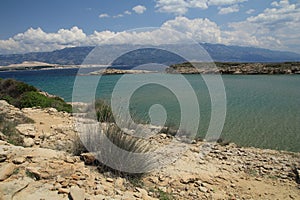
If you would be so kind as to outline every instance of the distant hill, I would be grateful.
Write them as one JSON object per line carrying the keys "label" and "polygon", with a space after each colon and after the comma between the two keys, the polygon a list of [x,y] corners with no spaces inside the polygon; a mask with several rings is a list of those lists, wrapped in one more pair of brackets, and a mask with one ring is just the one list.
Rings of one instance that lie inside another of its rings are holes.
{"label": "distant hill", "polygon": [[[217,44],[210,44],[206,43],[201,45],[210,55],[214,61],[225,62],[279,62],[300,61],[300,54],[290,52],[274,51],[266,49],[250,47],[232,46]],[[66,65],[80,65],[86,57],[95,47],[81,47],[67,48],[50,52],[39,52],[20,54],[0,55],[0,66],[6,66],[12,64],[19,64],[28,61],[34,61],[53,64]],[[137,65],[154,62],[168,65],[187,61],[182,58],[170,52],[154,48],[140,49],[123,55],[112,63],[116,65]],[[104,47],[112,51],[116,49],[122,49],[125,45],[108,45]],[[182,45],[178,45],[178,48],[182,48]],[[108,64],[106,63],[96,63],[99,64]],[[104,58],[106,55],[103,55]]]}
{"label": "distant hill", "polygon": [[231,46],[224,45],[218,44],[209,44],[207,43],[202,45],[204,49],[208,52],[214,61],[227,62],[283,62],[296,61],[300,61],[300,54],[295,53],[291,52],[281,51],[275,51],[267,49],[251,47]]}
{"label": "distant hill", "polygon": [[22,54],[18,54],[0,55],[0,66],[4,66],[12,64],[18,64],[22,63],[26,61],[34,61],[52,64],[69,65],[77,65],[81,64],[84,59],[91,51],[95,47],[75,47],[73,48],[66,48],[61,50],[57,50],[50,52],[37,52]]}

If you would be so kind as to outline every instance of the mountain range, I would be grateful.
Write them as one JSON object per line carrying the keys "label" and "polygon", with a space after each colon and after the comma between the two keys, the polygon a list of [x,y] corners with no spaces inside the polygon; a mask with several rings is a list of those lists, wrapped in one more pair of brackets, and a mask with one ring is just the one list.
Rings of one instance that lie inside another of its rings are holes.
{"label": "mountain range", "polygon": [[[300,54],[283,51],[276,51],[267,49],[251,47],[231,46],[216,44],[203,43],[201,45],[211,57],[213,61],[220,62],[285,62],[300,61]],[[77,47],[67,48],[50,52],[37,52],[21,54],[14,54],[0,55],[0,66],[4,66],[22,63],[28,61],[34,61],[62,65],[80,65],[95,47],[89,46],[85,47]],[[149,63],[157,63],[169,65],[187,61],[185,59],[173,53],[163,50],[155,48],[144,48],[142,46],[136,50],[128,53],[119,57],[110,64],[117,65],[139,65]],[[106,52],[112,52],[116,50],[124,49],[125,45],[108,45],[104,47],[110,50]],[[188,45],[175,45],[174,48],[183,48]],[[109,64],[104,62],[98,64]],[[105,58],[107,55],[103,55]]]}

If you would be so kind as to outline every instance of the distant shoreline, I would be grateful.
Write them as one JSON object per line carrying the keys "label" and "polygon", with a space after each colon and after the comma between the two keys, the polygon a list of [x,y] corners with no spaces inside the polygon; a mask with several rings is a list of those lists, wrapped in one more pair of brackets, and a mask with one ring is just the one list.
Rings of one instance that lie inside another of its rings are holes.
{"label": "distant shoreline", "polygon": [[166,69],[166,73],[175,74],[221,74],[244,75],[266,75],[295,74],[300,74],[300,62],[295,62],[273,63],[242,63],[222,62],[206,63],[184,63],[172,65]]}
{"label": "distant shoreline", "polygon": [[[208,63],[204,62],[200,63],[187,63],[175,64],[168,67],[160,73],[172,74],[220,74],[243,75],[275,75],[286,74],[284,75],[293,74],[297,75],[300,74],[300,62],[291,62],[269,63],[250,63],[228,62],[214,62]],[[35,62],[25,62],[21,64],[15,64],[7,66],[0,66],[0,72],[11,71],[41,70],[68,69],[91,68],[103,68],[103,70],[98,70],[85,75],[106,75],[129,74],[138,74],[159,73],[158,71],[147,70],[119,69],[114,68],[114,66],[110,65],[62,65],[45,63]]]}

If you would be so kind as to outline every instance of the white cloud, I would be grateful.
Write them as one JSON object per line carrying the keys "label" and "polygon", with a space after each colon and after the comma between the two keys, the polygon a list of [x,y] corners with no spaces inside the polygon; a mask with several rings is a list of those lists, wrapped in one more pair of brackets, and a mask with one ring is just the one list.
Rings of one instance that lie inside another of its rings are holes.
{"label": "white cloud", "polygon": [[246,14],[251,14],[255,12],[255,10],[254,9],[250,9],[246,11]]}
{"label": "white cloud", "polygon": [[215,5],[219,6],[230,5],[241,3],[248,1],[249,0],[208,0],[208,4],[211,5]]}
{"label": "white cloud", "polygon": [[193,8],[206,9],[210,6],[225,6],[232,5],[248,1],[249,0],[156,0],[156,8],[157,8],[159,12],[170,13],[172,13],[176,15],[183,15],[187,13],[190,8]]}
{"label": "white cloud", "polygon": [[100,14],[99,17],[100,18],[106,18],[111,17],[106,13],[102,13],[104,14]]}
{"label": "white cloud", "polygon": [[170,20],[166,22],[162,25],[162,28],[165,28],[182,32],[186,35],[198,41],[212,43],[217,43],[221,42],[221,33],[220,29],[217,25],[217,24],[213,22],[208,19],[202,19],[200,18],[191,20],[185,17],[177,17],[173,20]]}
{"label": "white cloud", "polygon": [[132,8],[132,9],[135,13],[139,14],[143,14],[146,10],[146,7],[141,5],[138,5]]}
{"label": "white cloud", "polygon": [[112,17],[115,18],[120,18],[125,16],[123,14],[119,14]]}
{"label": "white cloud", "polygon": [[[255,16],[248,17],[245,21],[233,23],[230,23],[229,26],[231,30],[230,34],[232,38],[227,40],[228,43],[233,43],[240,44],[242,41],[242,39],[236,39],[243,35],[249,39],[248,45],[252,45],[275,49],[298,51],[299,53],[300,39],[300,8],[294,4],[290,4],[289,1],[283,0],[274,2],[270,5],[274,8],[267,8],[261,13]],[[256,38],[255,41],[248,38]]]}
{"label": "white cloud", "polygon": [[[117,32],[105,31],[99,32],[95,31],[92,35],[86,35],[83,30],[76,27],[71,28],[70,30],[66,29],[61,29],[54,33],[46,33],[40,28],[35,29],[31,28],[23,33],[18,34],[7,40],[0,40],[0,53],[18,53],[40,51],[49,51],[57,49],[61,49],[66,47],[81,46],[92,46],[104,44],[166,44],[183,42],[184,36],[187,36],[201,42],[209,42],[214,43],[221,42],[221,32],[217,24],[207,19],[189,19],[185,17],[176,17],[175,19],[167,21],[162,25],[160,29],[128,32]],[[175,31],[182,32],[182,35],[175,34],[171,30]]]}
{"label": "white cloud", "polygon": [[124,13],[124,14],[129,15],[133,14],[129,11],[127,9]]}
{"label": "white cloud", "polygon": [[208,8],[207,3],[208,0],[156,0],[156,8],[157,8],[159,12],[170,13],[176,14],[177,15],[181,15],[185,14],[188,10],[190,8],[197,8],[206,9]]}
{"label": "white cloud", "polygon": [[219,10],[218,14],[222,14],[221,15],[237,12],[239,12],[239,7],[237,4],[235,5],[223,8],[219,8]]}
{"label": "white cloud", "polygon": [[56,33],[46,33],[40,28],[35,29],[31,28],[24,33],[20,33],[11,38],[7,40],[0,40],[0,53],[20,53],[24,52],[45,51],[50,51],[56,49],[60,49],[66,47],[79,46],[83,44],[86,40],[87,36],[82,30],[77,27],[74,27],[69,30],[65,29],[61,29]]}

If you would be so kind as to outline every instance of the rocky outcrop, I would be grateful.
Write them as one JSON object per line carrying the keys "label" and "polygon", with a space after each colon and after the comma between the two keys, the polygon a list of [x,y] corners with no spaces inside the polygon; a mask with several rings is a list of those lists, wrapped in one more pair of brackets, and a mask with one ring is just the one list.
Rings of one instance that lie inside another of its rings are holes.
{"label": "rocky outcrop", "polygon": [[278,63],[225,63],[217,62],[215,63],[187,63],[172,65],[166,69],[166,73],[177,74],[177,73],[184,74],[233,74],[237,75],[242,74],[254,74],[252,75],[259,74],[300,74],[300,62]]}
{"label": "rocky outcrop", "polygon": [[89,75],[105,75],[122,74],[142,74],[149,73],[153,73],[156,71],[140,70],[125,70],[121,69],[107,68],[107,69],[96,71],[89,73]]}

